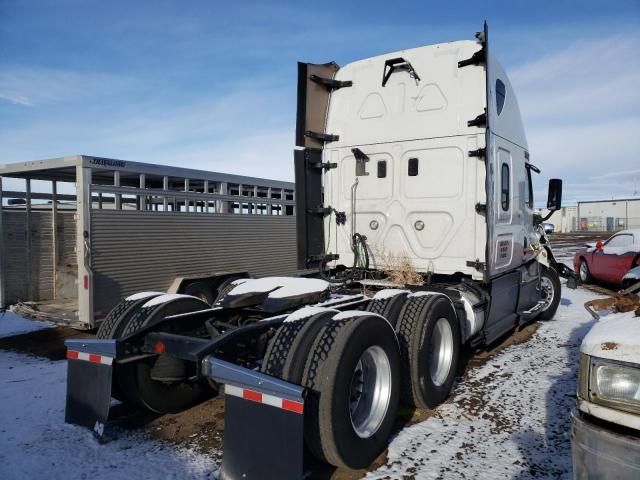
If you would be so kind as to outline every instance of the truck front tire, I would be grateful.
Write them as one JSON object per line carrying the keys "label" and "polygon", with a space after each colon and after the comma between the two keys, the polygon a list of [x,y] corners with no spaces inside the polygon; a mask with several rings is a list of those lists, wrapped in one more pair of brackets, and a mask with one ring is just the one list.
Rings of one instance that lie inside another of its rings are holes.
{"label": "truck front tire", "polygon": [[542,297],[547,303],[546,305],[537,318],[543,320],[549,320],[553,318],[558,308],[561,297],[561,286],[560,279],[557,272],[552,268],[542,268],[540,276],[540,284]]}
{"label": "truck front tire", "polygon": [[397,341],[393,329],[387,321],[378,315],[369,315],[359,312],[344,312],[327,321],[315,340],[304,369],[302,384],[310,390],[305,405],[305,439],[308,447],[316,457],[336,466],[355,469],[367,467],[386,447],[394,424],[400,393],[400,359]]}

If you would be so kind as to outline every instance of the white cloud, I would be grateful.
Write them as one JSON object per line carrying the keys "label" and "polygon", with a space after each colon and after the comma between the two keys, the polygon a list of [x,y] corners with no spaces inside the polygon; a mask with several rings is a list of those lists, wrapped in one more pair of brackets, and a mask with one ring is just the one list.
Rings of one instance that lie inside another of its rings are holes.
{"label": "white cloud", "polygon": [[[565,48],[524,64],[512,70],[509,75],[517,95],[528,137],[532,161],[543,170],[542,180],[552,177],[565,179],[564,197],[582,200],[632,194],[639,189],[637,176],[623,174],[635,171],[638,164],[637,153],[640,149],[640,88],[640,57],[637,53],[640,48],[640,37],[635,33],[631,35],[616,35],[604,38],[578,40]],[[543,200],[546,191],[536,192],[537,201]]]}
{"label": "white cloud", "polygon": [[88,97],[94,97],[108,94],[131,85],[134,79],[103,73],[86,73],[48,68],[12,68],[5,66],[0,72],[0,98],[11,103],[32,107],[37,105],[82,100]]}

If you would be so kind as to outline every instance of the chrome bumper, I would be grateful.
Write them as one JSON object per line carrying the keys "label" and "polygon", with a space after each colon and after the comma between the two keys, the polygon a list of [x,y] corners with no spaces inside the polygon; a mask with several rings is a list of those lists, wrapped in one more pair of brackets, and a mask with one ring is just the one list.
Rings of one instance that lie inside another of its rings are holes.
{"label": "chrome bumper", "polygon": [[640,439],[619,434],[591,423],[576,411],[571,411],[572,426],[571,437],[574,479],[584,479],[605,478],[610,480],[640,478]]}

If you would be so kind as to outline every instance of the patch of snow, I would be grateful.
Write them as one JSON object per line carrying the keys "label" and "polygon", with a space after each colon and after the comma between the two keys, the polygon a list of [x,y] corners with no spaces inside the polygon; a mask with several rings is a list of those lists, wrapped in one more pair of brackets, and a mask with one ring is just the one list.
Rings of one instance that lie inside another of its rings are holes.
{"label": "patch of snow", "polygon": [[627,272],[623,277],[623,281],[632,280],[640,281],[640,266],[636,267],[635,267]]}
{"label": "patch of snow", "polygon": [[156,440],[139,431],[125,431],[114,440],[103,444],[98,443],[89,429],[64,423],[66,380],[66,361],[53,362],[15,353],[0,351],[0,432],[0,478],[10,480],[38,478],[42,477],[52,480],[67,480],[71,478],[110,480],[123,480],[133,478],[138,480],[177,479],[212,479],[218,466],[213,456],[200,454]]}
{"label": "patch of snow", "polygon": [[384,289],[379,291],[374,294],[373,299],[380,300],[391,298],[397,295],[404,293],[409,293],[409,291],[408,290],[400,289]]}
{"label": "patch of snow", "polygon": [[640,318],[636,317],[633,311],[620,314],[610,315],[603,317],[596,323],[583,340],[580,350],[585,354],[597,357],[640,364]]}
{"label": "patch of snow", "polygon": [[594,321],[582,307],[583,302],[595,298],[594,294],[583,289],[573,290],[563,289],[563,297],[554,320],[540,322],[537,332],[526,342],[508,347],[483,365],[473,368],[455,388],[451,400],[436,409],[433,417],[402,430],[390,443],[386,465],[367,475],[368,479],[410,478],[423,479],[450,478],[472,478],[476,480],[558,478],[571,478],[570,409],[574,407],[580,343]]}
{"label": "patch of snow", "polygon": [[147,298],[158,295],[162,295],[166,293],[167,292],[159,292],[148,291],[144,292],[140,292],[129,296],[124,299],[128,301],[140,300],[146,298]]}
{"label": "patch of snow", "polygon": [[288,315],[284,322],[292,322],[313,316],[314,315],[326,312],[338,312],[338,310],[323,307],[315,306],[307,306],[295,311]]}
{"label": "patch of snow", "polygon": [[22,334],[45,329],[52,328],[55,324],[48,322],[44,322],[31,319],[27,319],[12,312],[7,311],[0,313],[0,337],[4,337]]}
{"label": "patch of snow", "polygon": [[164,294],[154,298],[143,304],[143,308],[157,306],[179,298],[197,298],[192,296],[183,294]]}
{"label": "patch of snow", "polygon": [[231,296],[252,293],[265,293],[269,292],[269,298],[283,298],[296,296],[313,293],[319,293],[329,289],[330,283],[323,280],[298,277],[266,277],[258,279],[250,279],[238,285],[227,294]]}

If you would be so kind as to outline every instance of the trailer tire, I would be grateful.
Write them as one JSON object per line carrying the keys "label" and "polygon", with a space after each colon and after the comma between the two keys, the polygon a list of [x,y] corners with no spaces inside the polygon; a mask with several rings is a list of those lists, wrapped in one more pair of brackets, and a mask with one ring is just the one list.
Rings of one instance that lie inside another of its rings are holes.
{"label": "trailer tire", "polygon": [[[397,340],[393,329],[385,319],[378,315],[357,311],[340,313],[340,318],[327,321],[315,339],[304,368],[302,384],[310,390],[305,403],[305,437],[306,445],[316,457],[333,465],[355,469],[367,467],[386,447],[394,424],[400,393],[400,357]],[[352,317],[345,317],[349,313],[353,313]]]}
{"label": "trailer tire", "polygon": [[131,300],[125,299],[115,306],[101,323],[96,334],[96,338],[101,339],[115,339],[119,337],[129,318],[138,311],[143,304],[155,297],[164,294],[160,292],[154,292],[154,294],[141,298]]}
{"label": "trailer tire", "polygon": [[[176,359],[160,355],[156,357],[149,357],[136,362],[118,365],[117,376],[120,389],[129,401],[158,414],[176,413],[196,404],[212,393],[211,389],[206,380],[165,382],[152,379],[152,370],[157,362],[167,361],[182,362]],[[153,306],[141,308],[130,320],[123,330],[122,336],[127,336],[155,321],[166,316],[205,309],[210,307],[204,301],[195,297],[181,296]],[[194,368],[185,362],[184,369]]]}
{"label": "trailer tire", "polygon": [[400,313],[404,305],[408,292],[402,292],[388,298],[380,299],[372,299],[370,303],[366,306],[366,311],[383,316],[395,329]]}
{"label": "trailer tire", "polygon": [[449,299],[445,295],[436,294],[410,297],[405,304],[396,328],[403,362],[403,390],[402,396],[405,403],[421,408],[433,408],[440,404],[449,396],[456,373],[460,350],[460,329],[455,310]]}
{"label": "trailer tire", "polygon": [[559,276],[555,269],[551,268],[542,268],[540,281],[541,283],[541,288],[545,290],[545,295],[551,295],[551,299],[547,305],[538,316],[538,319],[543,320],[549,320],[553,318],[558,308],[561,297],[561,285]]}

